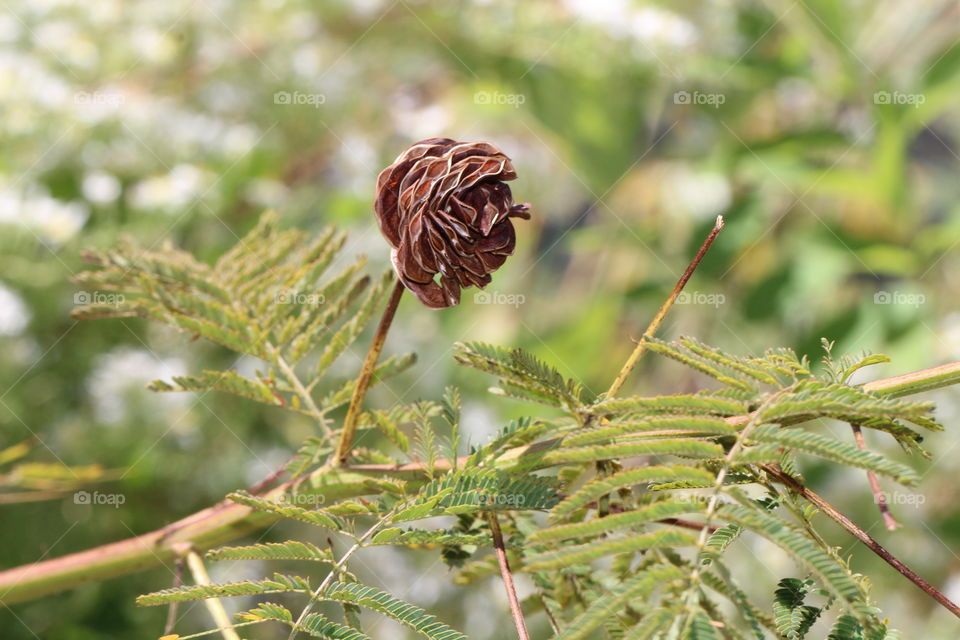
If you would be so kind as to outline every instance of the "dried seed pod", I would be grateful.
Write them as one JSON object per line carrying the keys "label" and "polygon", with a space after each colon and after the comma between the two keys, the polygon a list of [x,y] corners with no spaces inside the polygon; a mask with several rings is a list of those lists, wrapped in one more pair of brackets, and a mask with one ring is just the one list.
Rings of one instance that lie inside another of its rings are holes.
{"label": "dried seed pod", "polygon": [[401,281],[425,305],[432,308],[443,308],[459,304],[461,289],[471,286],[484,287],[492,281],[490,274],[502,265],[515,248],[515,233],[511,219],[515,217],[529,219],[529,205],[514,204],[510,188],[505,182],[517,178],[511,160],[494,146],[486,142],[462,143],[446,138],[430,138],[413,144],[378,176],[375,209],[381,230],[392,247],[392,262]]}

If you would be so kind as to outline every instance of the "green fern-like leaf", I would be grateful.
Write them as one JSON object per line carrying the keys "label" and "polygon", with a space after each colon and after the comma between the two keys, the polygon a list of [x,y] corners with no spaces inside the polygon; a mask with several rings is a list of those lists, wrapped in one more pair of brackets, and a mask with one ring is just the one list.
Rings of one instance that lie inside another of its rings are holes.
{"label": "green fern-like leaf", "polygon": [[371,539],[371,544],[375,545],[414,546],[437,546],[456,545],[477,546],[490,544],[490,536],[485,534],[464,534],[459,532],[447,530],[433,530],[411,529],[407,530],[397,527],[392,527],[381,531]]}
{"label": "green fern-like leaf", "polygon": [[207,559],[213,561],[236,560],[310,560],[332,564],[334,560],[329,549],[322,549],[311,543],[304,541],[291,540],[281,543],[262,543],[246,546],[224,547],[209,551],[204,555]]}
{"label": "green fern-like leaf", "polygon": [[521,398],[540,403],[563,408],[576,409],[581,406],[582,386],[577,382],[565,379],[558,371],[529,354],[519,349],[509,350],[478,342],[456,343],[454,357],[460,363],[499,376],[507,391]]}
{"label": "green fern-like leaf", "polygon": [[672,621],[680,615],[680,611],[676,608],[670,607],[665,607],[656,610],[643,617],[641,621],[629,630],[622,636],[622,640],[653,640],[660,637],[663,632],[668,628]]}
{"label": "green fern-like leaf", "polygon": [[242,376],[234,371],[227,371],[205,371],[199,376],[192,376],[174,377],[172,385],[162,381],[155,381],[147,388],[156,392],[186,391],[201,392],[215,390],[229,393],[270,405],[281,406],[285,402],[276,387],[261,380],[255,380]]}
{"label": "green fern-like leaf", "polygon": [[368,294],[353,317],[330,338],[319,359],[316,374],[317,378],[322,376],[330,366],[358,337],[373,313],[375,308],[382,300],[392,283],[394,273],[390,270],[384,272],[377,284]]}
{"label": "green fern-like leaf", "polygon": [[310,593],[309,582],[303,577],[275,573],[272,579],[254,580],[220,584],[182,586],[163,590],[149,594],[139,596],[135,602],[140,606],[157,606],[170,604],[176,602],[183,602],[214,598],[279,593]]}
{"label": "green fern-like leaf", "polygon": [[527,538],[528,543],[536,545],[547,543],[553,543],[574,538],[585,538],[599,536],[615,532],[620,529],[628,528],[682,515],[702,512],[706,509],[704,503],[685,500],[681,501],[665,500],[624,512],[582,522],[565,524],[538,530]]}
{"label": "green fern-like leaf", "polygon": [[557,503],[556,490],[548,478],[510,474],[490,469],[477,469],[473,468],[450,473],[424,486],[411,504],[392,517],[395,523],[441,515],[452,515],[504,510],[537,510],[548,509]]}
{"label": "green fern-like leaf", "polygon": [[829,634],[827,640],[864,640],[863,628],[853,616],[843,615],[838,617]]}
{"label": "green fern-like leaf", "polygon": [[648,397],[635,396],[623,398],[614,398],[602,400],[590,406],[589,412],[596,415],[619,414],[634,414],[639,413],[645,415],[662,413],[671,414],[704,414],[720,416],[744,415],[749,409],[748,403],[711,394],[682,394],[675,395]]}
{"label": "green fern-like leaf", "polygon": [[777,629],[781,636],[789,640],[802,640],[823,611],[819,608],[804,604],[805,598],[813,586],[813,581],[804,581],[794,578],[784,578],[778,583],[778,587],[774,593],[774,601],[773,606]]}
{"label": "green fern-like leaf", "polygon": [[633,437],[655,437],[660,433],[667,435],[692,436],[719,436],[736,434],[737,429],[721,418],[701,416],[658,416],[642,420],[618,422],[600,427],[589,427],[563,437],[563,446],[581,446],[599,444],[604,444],[614,439],[619,441]]}
{"label": "green fern-like leaf", "polygon": [[580,640],[591,637],[593,631],[603,626],[606,621],[620,612],[624,606],[634,601],[641,601],[663,583],[684,578],[684,573],[675,567],[666,566],[652,568],[612,589],[605,597],[597,600],[584,612],[573,620],[563,632],[556,636],[556,640]]}
{"label": "green fern-like leaf", "polygon": [[257,510],[271,513],[281,517],[289,518],[337,531],[342,531],[344,527],[341,521],[327,512],[315,509],[307,509],[294,505],[253,496],[244,491],[232,492],[227,496],[230,500]]}
{"label": "green fern-like leaf", "polygon": [[391,618],[430,640],[468,640],[467,636],[453,629],[419,607],[405,602],[379,589],[355,583],[333,582],[317,595],[319,599],[354,604],[374,611]]}
{"label": "green fern-like leaf", "polygon": [[369,636],[355,629],[331,621],[321,614],[317,613],[308,614],[303,621],[298,624],[294,621],[292,613],[283,606],[272,603],[262,603],[256,608],[237,614],[238,618],[249,621],[273,621],[280,622],[297,631],[302,632],[314,637],[330,640],[372,640]]}
{"label": "green fern-like leaf", "polygon": [[736,492],[730,492],[740,499],[740,504],[723,504],[718,507],[718,513],[726,520],[762,536],[779,546],[815,574],[824,586],[858,612],[864,615],[870,615],[864,603],[865,595],[860,585],[845,566],[834,557],[821,550],[816,543],[800,531],[789,526],[779,519],[771,515]]}
{"label": "green fern-like leaf", "polygon": [[853,444],[812,432],[796,429],[785,429],[772,425],[762,425],[752,430],[749,435],[750,441],[783,447],[793,451],[814,455],[849,466],[863,469],[889,476],[908,486],[915,486],[921,477],[911,468],[891,460],[875,452],[860,449]]}
{"label": "green fern-like leaf", "polygon": [[580,462],[594,462],[613,459],[620,459],[651,455],[671,455],[688,458],[722,458],[723,450],[720,445],[700,440],[672,438],[581,447],[557,448],[543,453],[538,459],[532,456],[524,461],[523,466],[530,468]]}
{"label": "green fern-like leaf", "polygon": [[573,565],[588,563],[603,557],[620,553],[646,551],[650,549],[667,548],[673,549],[696,544],[696,538],[687,532],[666,528],[637,535],[603,541],[596,541],[586,544],[566,546],[561,548],[529,555],[526,560],[525,571],[543,571],[567,569]]}
{"label": "green fern-like leaf", "polygon": [[644,483],[664,482],[681,480],[702,483],[707,486],[713,485],[714,477],[711,473],[694,467],[682,465],[656,465],[636,468],[618,472],[612,475],[598,478],[590,482],[555,506],[550,513],[551,520],[556,521],[569,516],[574,512],[597,500],[601,497],[621,489]]}

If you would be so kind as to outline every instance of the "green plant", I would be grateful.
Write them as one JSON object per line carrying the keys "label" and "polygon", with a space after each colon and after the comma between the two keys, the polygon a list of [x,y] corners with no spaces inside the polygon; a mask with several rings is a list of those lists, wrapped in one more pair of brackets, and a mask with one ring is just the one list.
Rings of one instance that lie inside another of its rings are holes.
{"label": "green plant", "polygon": [[[847,383],[851,373],[884,357],[832,358],[828,344],[821,369],[787,349],[772,349],[756,357],[735,356],[686,337],[669,343],[653,337],[663,317],[722,225],[718,224],[606,394],[596,397],[543,361],[521,350],[474,342],[456,345],[456,361],[498,378],[497,395],[547,406],[552,417],[528,416],[500,428],[489,442],[460,456],[460,394],[452,388],[440,399],[356,411],[357,440],[350,437],[344,458],[335,411],[356,398],[357,380],[325,389],[330,366],[360,335],[393,282],[389,272],[372,283],[358,260],[330,274],[344,237],[331,229],[312,241],[301,231],[281,231],[269,213],[252,232],[211,267],[172,247],[146,252],[131,243],[86,257],[100,268],[77,277],[89,289],[123,292],[123,304],[81,307],[79,318],[145,316],[261,360],[266,368],[249,377],[228,369],[152,383],[153,391],[221,391],[308,416],[317,427],[283,471],[253,489],[231,493],[227,502],[149,536],[0,574],[0,590],[8,603],[175,558],[187,559],[196,583],[144,595],[137,602],[146,606],[207,599],[219,628],[185,638],[219,632],[231,639],[242,626],[273,622],[289,626],[291,635],[363,640],[360,609],[382,614],[433,640],[466,638],[427,611],[357,579],[349,562],[368,546],[434,546],[462,583],[500,573],[506,582],[519,635],[526,637],[524,617],[544,613],[558,638],[805,638],[818,618],[832,615],[831,639],[896,637],[870,597],[869,582],[820,533],[821,512],[839,524],[957,615],[959,609],[803,484],[802,459],[811,456],[915,486],[920,476],[911,466],[811,428],[815,420],[830,419],[888,434],[906,451],[923,458],[922,432],[941,429],[929,404],[905,396],[960,381],[960,363],[858,386]],[[618,392],[645,350],[677,361],[713,381],[699,392],[650,397],[622,395]],[[793,558],[797,572],[770,585],[766,599],[747,594],[729,553],[744,536],[761,536]],[[198,553],[207,549],[206,560],[311,561],[311,570],[222,584],[209,583]],[[327,545],[308,539],[225,547],[219,544],[283,517],[319,527]],[[240,595],[264,596],[228,628],[219,598]],[[378,363],[368,382],[381,382],[414,364],[410,355]],[[512,586],[512,570],[530,574],[537,594],[520,603]],[[427,528],[418,521],[446,517],[444,528]]]}

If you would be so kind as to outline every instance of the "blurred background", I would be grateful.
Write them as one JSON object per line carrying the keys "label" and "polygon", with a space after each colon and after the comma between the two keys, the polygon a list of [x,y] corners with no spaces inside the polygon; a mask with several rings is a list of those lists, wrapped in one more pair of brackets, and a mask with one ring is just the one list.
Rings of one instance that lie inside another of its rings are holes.
{"label": "blurred background", "polygon": [[[370,396],[374,404],[439,397],[450,380],[464,388],[466,434],[476,444],[509,417],[541,410],[486,394],[491,378],[455,366],[449,349],[456,340],[473,339],[529,349],[597,393],[604,390],[719,213],[728,225],[669,318],[663,337],[685,334],[742,354],[787,345],[819,361],[821,336],[837,341],[837,352],[880,351],[894,358],[859,379],[886,376],[960,359],[960,109],[960,7],[955,0],[732,0],[656,2],[601,0],[428,2],[413,0],[194,2],[11,0],[0,17],[0,444],[12,461],[0,468],[0,566],[8,568],[157,529],[260,479],[283,462],[311,430],[308,421],[227,396],[152,395],[143,388],[152,379],[235,364],[232,354],[135,319],[76,324],[67,314],[80,299],[69,277],[82,269],[81,249],[112,246],[125,233],[148,247],[171,241],[211,261],[247,231],[266,207],[281,211],[283,224],[316,231],[330,222],[352,229],[345,254],[366,253],[378,269],[389,255],[370,210],[376,175],[409,143],[431,135],[493,142],[515,160],[515,199],[532,203],[534,219],[518,223],[518,249],[480,299],[469,289],[458,308],[433,313],[405,298],[386,350],[419,352],[417,367]],[[934,584],[960,599],[960,503],[957,490],[960,389],[934,394],[948,431],[926,439],[933,456],[918,494],[891,491],[893,513],[906,525],[894,534],[884,531],[864,477],[806,465],[810,483]],[[158,637],[167,611],[133,607],[134,595],[171,585],[171,571],[161,568],[0,610],[4,638]],[[506,638],[510,621],[499,581],[456,588],[434,552],[365,555],[373,579],[476,638]],[[885,565],[824,522],[825,531],[874,580],[876,601],[908,638],[955,638],[957,622]],[[76,504],[68,487],[78,476],[30,481],[33,465],[70,465],[101,480],[96,488],[125,497],[120,505]],[[628,386],[633,394],[685,391],[700,383],[673,364],[648,357]],[[771,546],[756,541],[742,561],[758,563],[758,583],[800,573]],[[203,606],[182,608],[181,635],[211,626]],[[249,564],[211,568],[215,580],[251,577],[272,569]],[[371,618],[372,637],[405,638],[404,631]],[[353,376],[363,353],[345,355],[337,375]],[[262,628],[250,637],[281,637],[281,628]],[[279,526],[267,539],[285,539],[291,531]]]}

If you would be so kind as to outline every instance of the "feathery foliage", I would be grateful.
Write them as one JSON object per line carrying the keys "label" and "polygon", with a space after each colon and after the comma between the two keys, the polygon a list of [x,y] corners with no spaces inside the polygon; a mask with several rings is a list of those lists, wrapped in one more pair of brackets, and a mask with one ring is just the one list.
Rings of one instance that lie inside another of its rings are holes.
{"label": "feathery foliage", "polygon": [[[822,420],[838,420],[890,435],[908,453],[923,455],[920,432],[939,429],[930,404],[891,397],[848,383],[855,371],[887,359],[869,355],[833,360],[828,342],[822,374],[789,349],[772,349],[757,357],[736,356],[685,337],[674,342],[646,339],[649,350],[707,376],[713,386],[693,394],[591,398],[582,385],[526,352],[474,342],[455,345],[455,360],[499,379],[496,394],[549,406],[555,417],[529,416],[512,421],[460,459],[460,391],[448,388],[442,399],[366,410],[360,416],[358,441],[373,433],[384,446],[358,447],[342,482],[329,464],[336,430],[330,413],[350,400],[356,380],[325,382],[333,363],[363,334],[392,280],[389,274],[371,281],[360,260],[329,274],[344,237],[330,229],[311,242],[301,231],[280,231],[269,213],[248,236],[211,267],[172,247],[142,252],[127,242],[116,250],[87,254],[99,269],[77,277],[85,285],[126,294],[123,305],[81,307],[78,317],[144,316],[265,362],[254,378],[232,371],[206,371],[152,384],[154,392],[217,390],[314,417],[318,428],[286,467],[296,482],[292,489],[260,495],[239,491],[228,498],[262,514],[316,525],[338,541],[328,549],[300,539],[210,550],[207,560],[304,561],[313,579],[278,573],[266,579],[168,589],[140,597],[138,604],[155,605],[209,598],[287,594],[306,599],[301,615],[268,600],[238,616],[246,624],[273,622],[313,637],[363,640],[359,607],[388,617],[428,639],[459,640],[466,637],[421,608],[358,580],[347,568],[352,556],[371,546],[437,549],[461,583],[487,578],[497,572],[486,513],[499,513],[511,565],[529,575],[538,590],[530,608],[548,611],[558,639],[618,638],[725,639],[770,637],[803,640],[829,615],[829,639],[883,640],[894,635],[870,599],[867,580],[817,534],[815,510],[774,480],[771,470],[799,479],[801,467],[812,462],[866,470],[912,487],[920,480],[916,469],[883,453],[865,450],[819,429]],[[762,537],[792,559],[797,573],[770,585],[767,598],[751,598],[740,586],[730,553]],[[386,379],[414,364],[412,355],[381,361],[374,379]],[[343,608],[342,623],[310,610],[316,602],[334,602]],[[297,497],[323,496],[325,490],[338,497],[320,508]],[[811,595],[824,599],[820,606],[806,603]]]}

